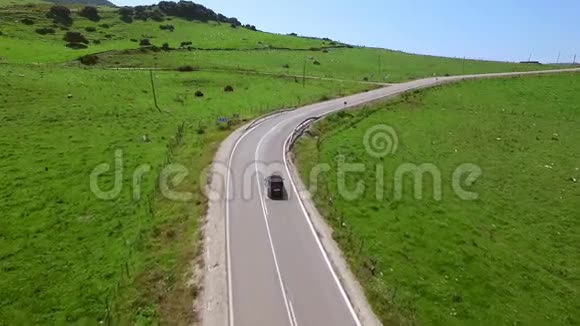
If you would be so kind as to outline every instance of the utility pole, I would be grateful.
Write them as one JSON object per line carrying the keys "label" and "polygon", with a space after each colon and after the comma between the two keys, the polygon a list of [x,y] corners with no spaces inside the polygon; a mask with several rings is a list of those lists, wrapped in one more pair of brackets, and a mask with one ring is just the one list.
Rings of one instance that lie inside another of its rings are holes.
{"label": "utility pole", "polygon": [[307,61],[305,58],[304,62],[303,73],[303,87],[305,87],[306,79],[306,67]]}
{"label": "utility pole", "polygon": [[560,58],[561,53],[559,51],[556,63],[559,64]]}
{"label": "utility pole", "polygon": [[573,65],[577,64],[576,63],[576,55],[575,53],[573,61]]}
{"label": "utility pole", "polygon": [[462,73],[464,76],[465,72],[465,62],[466,58],[464,55],[462,62]]}
{"label": "utility pole", "polygon": [[381,78],[381,56],[379,53],[378,58],[378,78]]}
{"label": "utility pole", "polygon": [[532,53],[530,53],[529,57],[528,62],[530,62],[532,57]]}

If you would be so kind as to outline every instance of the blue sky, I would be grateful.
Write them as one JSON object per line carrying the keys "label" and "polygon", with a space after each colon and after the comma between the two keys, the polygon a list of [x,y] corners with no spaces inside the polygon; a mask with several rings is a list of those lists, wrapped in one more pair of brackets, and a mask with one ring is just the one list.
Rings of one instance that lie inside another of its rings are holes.
{"label": "blue sky", "polygon": [[[244,23],[249,23],[264,31],[279,33],[296,33],[303,35],[326,37],[352,44],[387,48],[415,53],[497,60],[519,61],[527,59],[532,53],[532,59],[544,62],[555,62],[560,51],[560,61],[571,62],[575,53],[580,57],[580,0],[574,0],[482,0],[474,1],[462,0],[400,0],[396,1],[380,0],[295,0],[282,2],[269,0],[197,0],[196,2],[223,14],[236,17]],[[112,0],[119,5],[153,4],[159,1],[145,0]]]}

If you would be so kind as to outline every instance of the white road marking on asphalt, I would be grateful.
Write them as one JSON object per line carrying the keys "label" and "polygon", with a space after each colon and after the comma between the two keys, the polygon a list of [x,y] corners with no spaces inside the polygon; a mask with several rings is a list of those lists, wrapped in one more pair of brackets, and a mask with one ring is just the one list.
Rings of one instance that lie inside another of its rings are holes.
{"label": "white road marking on asphalt", "polygon": [[303,212],[303,214],[318,245],[319,250],[320,250],[327,265],[336,284],[339,289],[342,296],[357,326],[361,326],[361,323],[353,307],[351,302],[346,293],[346,292],[336,274],[334,270],[326,252],[318,236],[311,220],[303,203],[293,179],[289,169],[286,150],[288,142],[292,134],[290,134],[286,139],[284,143],[283,150],[283,157],[287,172],[294,191],[297,197]]}
{"label": "white road marking on asphalt", "polygon": [[259,123],[252,128],[244,132],[236,142],[230,154],[228,162],[228,166],[226,180],[226,194],[225,201],[226,207],[225,211],[226,223],[226,253],[227,275],[228,297],[228,304],[229,308],[228,315],[228,322],[229,326],[234,326],[233,294],[232,288],[231,263],[230,233],[229,212],[229,203],[230,191],[229,191],[231,171],[231,165],[234,155],[236,149],[241,141],[259,125]]}
{"label": "white road marking on asphalt", "polygon": [[286,291],[281,274],[273,241],[268,220],[268,216],[265,202],[264,197],[262,193],[262,188],[260,185],[260,176],[258,168],[258,164],[259,151],[264,140],[274,129],[276,126],[269,130],[260,140],[257,146],[255,153],[254,162],[256,173],[257,187],[259,192],[261,207],[262,205],[263,214],[268,236],[276,270],[280,285],[281,290],[284,300],[289,320],[291,326],[294,326],[292,318],[292,314],[290,309],[289,300],[287,296]]}
{"label": "white road marking on asphalt", "polygon": [[290,301],[289,299],[289,305],[292,318],[293,324],[296,326],[298,325],[295,313],[294,314],[294,309],[292,303],[291,299]]}

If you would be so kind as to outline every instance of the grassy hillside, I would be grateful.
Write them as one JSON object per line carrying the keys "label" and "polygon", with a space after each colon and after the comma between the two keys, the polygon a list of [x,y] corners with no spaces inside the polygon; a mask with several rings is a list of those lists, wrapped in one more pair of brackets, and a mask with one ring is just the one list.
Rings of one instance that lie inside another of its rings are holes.
{"label": "grassy hillside", "polygon": [[47,2],[39,0],[0,0],[0,7],[16,6],[20,6],[30,4],[46,4]]}
{"label": "grassy hillside", "polygon": [[[99,7],[100,20],[96,22],[80,16],[72,10],[73,25],[65,29],[81,32],[90,42],[87,49],[75,50],[65,47],[64,35],[67,31],[60,26],[54,27],[51,19],[44,17],[52,5],[47,4],[30,7],[20,6],[0,8],[0,13],[3,17],[0,25],[1,37],[0,50],[3,58],[0,62],[11,63],[35,63],[62,62],[75,59],[84,54],[115,50],[137,48],[140,40],[147,38],[159,46],[166,42],[176,48],[183,42],[192,42],[192,47],[205,48],[249,49],[273,47],[304,48],[323,46],[323,41],[296,37],[284,36],[249,30],[241,27],[233,28],[228,24],[212,22],[206,23],[188,21],[180,18],[172,18],[163,22],[134,20],[131,24],[121,21],[117,8]],[[34,30],[47,27],[54,29],[55,34],[41,35]],[[159,25],[173,25],[174,31],[162,30]],[[26,18],[33,18],[34,25],[26,25],[21,22]],[[95,28],[89,33],[86,28]]]}
{"label": "grassy hillside", "polygon": [[[202,69],[241,70],[268,73],[302,75],[305,68],[307,75],[322,77],[327,77],[361,81],[365,80],[379,82],[399,82],[433,76],[454,75],[499,72],[524,71],[543,69],[556,69],[561,67],[546,65],[526,65],[511,63],[469,60],[415,55],[390,50],[359,48],[328,48],[313,51],[307,50],[275,50],[271,49],[240,51],[195,51],[182,50],[154,53],[139,51],[123,51],[99,55],[99,66],[104,67],[152,67],[174,69],[184,65],[190,65]],[[174,43],[169,46],[179,46]]]}
{"label": "grassy hillside", "polygon": [[19,6],[29,4],[44,4],[48,3],[63,4],[76,5],[83,4],[81,5],[103,6],[115,6],[112,2],[105,0],[43,0],[45,1],[39,0],[0,0],[0,6]]}
{"label": "grassy hillside", "polygon": [[[381,104],[359,111],[337,114],[319,123],[297,147],[296,152],[303,180],[310,181],[309,173],[316,164],[328,164],[332,169],[318,180],[319,187],[314,197],[318,207],[335,229],[335,236],[364,287],[375,310],[385,325],[411,324],[430,325],[572,325],[580,323],[580,305],[578,301],[580,258],[579,220],[580,202],[580,98],[578,73],[564,75],[464,82],[453,86],[416,93],[390,103]],[[418,199],[412,177],[396,178],[397,171],[408,163],[418,164],[431,163],[441,174],[441,187],[437,186],[436,178],[427,175],[423,180],[423,199]],[[463,163],[473,163],[481,169],[482,175],[471,186],[466,174],[456,181],[466,190],[480,195],[477,200],[462,200],[453,183],[453,173]],[[341,156],[348,163],[363,163],[366,172],[347,175],[344,186],[340,186],[337,171]],[[379,125],[390,125],[398,137],[390,133],[373,145],[365,146],[365,134]],[[394,154],[378,158],[369,154],[369,147],[376,154],[387,138],[398,146],[392,147]],[[366,189],[352,200],[342,195],[356,188],[360,181]],[[442,190],[442,200],[436,200],[433,185]],[[403,184],[400,200],[397,196],[396,184]],[[384,172],[383,177],[375,171],[378,167]]]}
{"label": "grassy hillside", "polygon": [[[167,16],[163,22],[134,20],[131,24],[121,20],[117,8],[99,7],[101,19],[97,22],[91,21],[72,11],[73,24],[65,29],[82,33],[89,42],[87,49],[75,50],[67,48],[63,37],[67,31],[60,26],[54,28],[51,20],[45,17],[51,5],[39,5],[31,8],[23,6],[0,8],[0,12],[5,18],[0,26],[2,33],[0,47],[1,58],[0,63],[45,63],[69,61],[90,53],[111,52],[100,55],[100,67],[153,67],[174,69],[183,65],[212,69],[245,70],[282,74],[286,73],[301,75],[306,67],[307,74],[315,76],[384,82],[395,82],[436,75],[534,70],[555,68],[555,66],[467,60],[415,55],[388,50],[360,48],[348,48],[343,44],[331,41],[265,33],[240,27],[233,28],[228,24],[213,22],[203,23]],[[140,41],[145,38],[159,48],[166,42],[171,49],[178,49],[183,42],[191,42],[188,48],[161,54],[138,51]],[[47,27],[55,29],[54,34],[39,35],[34,30]],[[26,25],[21,22],[32,16],[34,25]],[[161,30],[161,25],[172,25],[172,30]]]}

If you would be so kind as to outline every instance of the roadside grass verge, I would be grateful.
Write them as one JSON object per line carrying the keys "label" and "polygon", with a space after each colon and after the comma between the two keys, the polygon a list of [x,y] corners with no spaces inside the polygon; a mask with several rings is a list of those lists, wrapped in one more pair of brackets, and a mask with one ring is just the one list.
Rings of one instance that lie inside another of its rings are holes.
{"label": "roadside grass verge", "polygon": [[[146,324],[150,323],[179,324],[188,323],[196,318],[192,303],[199,290],[195,284],[194,265],[197,261],[200,216],[205,212],[206,202],[200,191],[205,181],[200,173],[210,164],[215,149],[227,134],[246,120],[276,109],[301,105],[318,101],[322,98],[362,91],[369,86],[359,84],[311,81],[304,87],[292,79],[198,72],[187,73],[159,72],[153,74],[161,113],[154,106],[149,72],[0,65],[0,145],[0,213],[0,319],[2,323],[16,325],[74,323]],[[187,202],[172,201],[161,195],[157,175],[166,164],[181,164],[190,174],[175,188],[192,193]],[[115,152],[122,150],[123,173],[120,194],[112,200],[101,200],[91,191],[90,176],[94,168],[107,162],[111,168],[97,179],[99,187],[105,192],[115,188]],[[134,172],[140,167],[150,167],[138,187],[133,187]],[[231,85],[234,92],[224,92],[225,85]],[[204,92],[204,97],[193,96],[196,91]],[[140,189],[139,199],[135,199],[135,189]],[[230,121],[218,125],[218,119]]]}
{"label": "roadside grass verge", "polygon": [[[335,114],[316,124],[306,137],[300,140],[295,150],[299,170],[307,185],[311,185],[310,172],[319,163],[330,164],[331,171],[318,177],[318,189],[314,194],[315,203],[334,230],[334,236],[362,285],[376,313],[385,324],[462,325],[542,325],[571,325],[580,323],[580,305],[578,301],[580,258],[579,236],[580,188],[580,93],[580,79],[578,73],[520,78],[470,81],[429,90],[415,92],[389,102],[360,110]],[[395,171],[405,163],[433,163],[442,175],[442,201],[434,198],[434,177],[427,174],[423,180],[423,199],[417,200],[413,179],[407,175],[403,180],[402,199],[395,198]],[[399,141],[396,153],[382,158],[372,158],[362,142],[368,129],[381,124],[389,125],[397,132]],[[452,186],[452,173],[462,163],[474,163],[482,169],[482,176],[469,187],[464,177],[458,180],[464,189],[479,194],[479,199],[471,201],[461,200]],[[365,172],[347,174],[344,187],[338,187],[337,170],[340,156],[346,163],[364,163]],[[366,186],[362,195],[352,201],[340,195],[339,189],[354,190],[360,181]],[[377,186],[376,166],[384,165],[384,184]]]}

